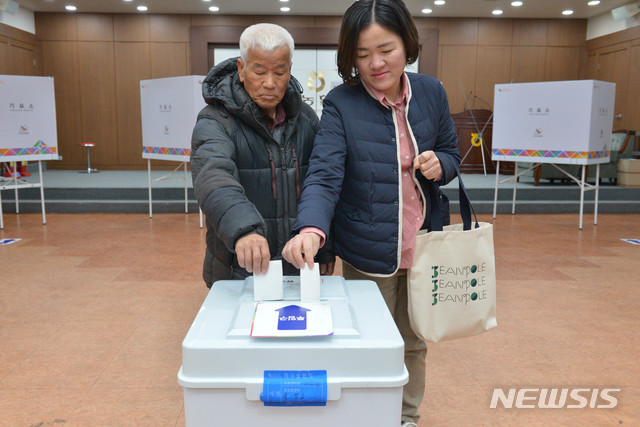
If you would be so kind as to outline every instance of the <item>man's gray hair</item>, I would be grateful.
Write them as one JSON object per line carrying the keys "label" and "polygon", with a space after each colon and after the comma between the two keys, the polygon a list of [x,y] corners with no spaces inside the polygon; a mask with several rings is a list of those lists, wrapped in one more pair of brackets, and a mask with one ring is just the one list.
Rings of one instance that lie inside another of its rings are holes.
{"label": "man's gray hair", "polygon": [[270,53],[278,48],[285,47],[289,48],[289,59],[292,59],[294,48],[294,42],[290,33],[282,27],[271,23],[260,23],[247,27],[241,35],[239,41],[242,61],[246,63],[249,51],[253,49],[258,49],[266,53]]}

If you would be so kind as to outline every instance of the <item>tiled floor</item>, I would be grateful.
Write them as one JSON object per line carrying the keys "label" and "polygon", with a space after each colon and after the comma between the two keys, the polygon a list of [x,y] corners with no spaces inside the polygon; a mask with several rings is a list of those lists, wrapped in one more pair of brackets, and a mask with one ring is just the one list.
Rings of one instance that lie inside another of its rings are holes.
{"label": "tiled floor", "polygon": [[[0,247],[0,426],[184,426],[182,391],[175,378],[181,363],[181,342],[208,291],[200,279],[204,237],[197,214],[160,214],[150,220],[146,214],[47,215],[47,226],[43,226],[39,214],[7,214],[0,238],[22,238],[16,243]],[[640,238],[640,215],[600,215],[597,227],[586,217],[583,231],[577,228],[576,215],[501,215],[494,221],[498,281],[498,328],[475,338],[429,345],[427,384],[420,427],[449,425],[454,426],[500,425],[523,426],[640,425],[640,247],[619,240],[623,238]],[[619,389],[616,408],[550,409],[489,409],[494,389],[552,388]]]}

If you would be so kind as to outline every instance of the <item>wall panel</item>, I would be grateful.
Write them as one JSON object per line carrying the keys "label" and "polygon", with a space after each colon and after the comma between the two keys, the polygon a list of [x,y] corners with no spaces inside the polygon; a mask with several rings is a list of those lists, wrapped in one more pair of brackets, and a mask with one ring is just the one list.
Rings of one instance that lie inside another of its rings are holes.
{"label": "wall panel", "polygon": [[81,121],[83,107],[80,95],[79,68],[77,46],[77,42],[51,41],[42,41],[41,45],[42,49],[42,62],[43,76],[54,76],[58,145],[59,153],[64,159],[60,161],[49,162],[48,167],[53,169],[65,166],[79,169],[86,166],[86,159],[82,150],[77,144],[82,141],[82,125]]}
{"label": "wall panel", "polygon": [[441,19],[438,26],[439,32],[439,43],[442,45],[476,45],[478,38],[478,19],[472,18],[451,18],[447,19]]}
{"label": "wall panel", "polygon": [[156,42],[189,42],[190,20],[188,15],[151,15],[149,18],[149,40]]}
{"label": "wall panel", "polygon": [[81,14],[77,16],[77,22],[78,40],[87,41],[113,41],[114,35],[114,30],[113,15],[107,14]]}
{"label": "wall panel", "polygon": [[574,20],[552,19],[548,21],[547,32],[547,37],[546,46],[579,46],[585,43],[587,24],[587,20]]}
{"label": "wall panel", "polygon": [[479,19],[478,26],[478,45],[497,46],[510,46],[513,38],[513,19],[502,19],[498,20],[494,19]]}
{"label": "wall panel", "polygon": [[451,113],[456,113],[464,110],[465,104],[464,97],[469,95],[469,92],[475,90],[476,78],[476,64],[477,46],[442,46],[442,73],[444,77],[441,80],[447,92],[448,96]]}
{"label": "wall panel", "polygon": [[544,79],[548,81],[573,80],[579,79],[580,59],[583,53],[579,47],[547,47],[545,61],[545,75]]}
{"label": "wall panel", "polygon": [[142,144],[140,88],[140,80],[146,80],[151,78],[151,65],[149,43],[115,43],[115,52],[116,86],[117,106],[118,138],[118,167],[145,166],[146,162],[141,158]]}
{"label": "wall panel", "polygon": [[474,93],[477,96],[472,96],[471,104],[472,108],[476,108],[493,110],[494,88],[496,84],[510,83],[511,79],[511,48],[507,46],[478,46],[478,53],[476,75],[476,85]]}
{"label": "wall panel", "polygon": [[[628,128],[638,131],[640,131],[640,81],[637,77],[638,70],[640,70],[640,40],[638,40],[630,47],[630,58],[628,70],[628,74],[634,72],[636,77],[636,78],[630,78],[628,83],[627,90],[628,95],[627,100],[627,106],[625,110],[627,117],[626,123]],[[637,141],[635,146],[640,148],[640,145]]]}
{"label": "wall panel", "polygon": [[189,75],[188,60],[189,45],[185,43],[150,43],[151,78],[162,78]]}
{"label": "wall panel", "polygon": [[36,36],[38,40],[76,41],[78,37],[77,24],[77,14],[61,13],[35,13],[34,15],[36,31]]}
{"label": "wall panel", "polygon": [[545,46],[547,39],[547,20],[539,19],[520,19],[514,20],[513,27],[513,35],[512,44],[515,46]]}
{"label": "wall panel", "polygon": [[114,16],[114,41],[145,42],[150,41],[150,19],[148,15],[115,14]]}
{"label": "wall panel", "polygon": [[114,42],[78,42],[79,71],[82,109],[81,123],[83,140],[97,143],[92,153],[92,162],[99,168],[103,166],[111,167],[118,166],[118,157],[116,99],[114,52]]}
{"label": "wall panel", "polygon": [[221,26],[241,26],[246,27],[254,24],[255,18],[251,15],[221,15],[217,16],[207,15],[191,15],[191,26],[208,26],[212,25]]}
{"label": "wall panel", "polygon": [[535,82],[544,81],[545,71],[545,47],[512,46],[511,69],[511,77],[514,83],[531,82]]}

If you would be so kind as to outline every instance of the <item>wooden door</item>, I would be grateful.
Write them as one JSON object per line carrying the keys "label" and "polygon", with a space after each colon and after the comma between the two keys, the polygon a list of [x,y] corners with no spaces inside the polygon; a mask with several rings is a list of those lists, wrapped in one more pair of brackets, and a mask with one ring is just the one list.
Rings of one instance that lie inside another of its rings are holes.
{"label": "wooden door", "polygon": [[597,79],[610,82],[616,83],[616,88],[613,129],[626,129],[632,118],[625,111],[627,104],[628,70],[629,58],[629,49],[625,46],[616,46],[600,52],[598,58],[598,64]]}

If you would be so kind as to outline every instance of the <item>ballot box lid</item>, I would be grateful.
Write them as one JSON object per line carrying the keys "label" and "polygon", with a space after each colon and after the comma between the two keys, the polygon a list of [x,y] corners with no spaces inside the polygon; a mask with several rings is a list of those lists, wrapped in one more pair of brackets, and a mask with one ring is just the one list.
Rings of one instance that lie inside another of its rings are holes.
{"label": "ballot box lid", "polygon": [[[404,344],[376,284],[371,281],[346,281],[340,276],[321,277],[321,302],[330,305],[334,334],[326,336],[278,337],[251,337],[251,331],[256,305],[253,296],[253,278],[249,277],[243,281],[219,281],[214,284],[199,311],[182,344],[182,366],[178,376],[179,384],[189,388],[237,388],[261,381],[266,371],[302,371],[325,370],[330,378],[355,387],[399,386],[406,383],[407,375],[404,366]],[[300,301],[299,277],[284,277],[284,300],[293,303]]]}

